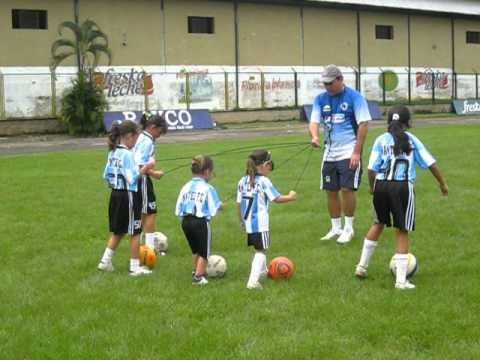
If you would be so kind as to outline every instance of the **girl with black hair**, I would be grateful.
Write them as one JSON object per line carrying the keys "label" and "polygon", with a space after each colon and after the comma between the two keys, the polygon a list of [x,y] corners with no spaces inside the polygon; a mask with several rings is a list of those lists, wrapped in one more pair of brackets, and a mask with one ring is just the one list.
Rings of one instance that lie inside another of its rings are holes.
{"label": "girl with black hair", "polygon": [[255,150],[249,155],[246,166],[246,174],[239,180],[237,191],[237,214],[240,222],[247,235],[247,246],[254,246],[255,252],[251,266],[251,270],[247,285],[247,289],[261,289],[260,278],[267,274],[266,255],[266,251],[270,246],[268,206],[271,201],[278,203],[292,201],[296,199],[296,191],[290,191],[287,196],[280,194],[267,176],[274,168],[274,164],[270,152],[266,150]]}
{"label": "girl with black hair", "polygon": [[377,138],[374,143],[370,156],[368,168],[368,173],[370,192],[373,196],[374,216],[374,223],[369,230],[364,240],[360,261],[356,268],[355,275],[360,278],[366,278],[370,259],[377,245],[378,240],[385,226],[390,227],[392,216],[395,229],[396,249],[394,259],[397,270],[395,288],[400,289],[412,289],[416,287],[406,279],[408,260],[408,233],[414,230],[415,222],[415,199],[414,184],[416,176],[415,168],[416,164],[424,169],[428,168],[438,182],[441,192],[444,196],[448,195],[448,187],[435,160],[419,139],[412,134],[406,131],[410,126],[410,112],[406,106],[398,106],[390,109],[388,115],[388,131]]}
{"label": "girl with black hair", "polygon": [[111,190],[109,205],[109,226],[112,234],[97,269],[104,271],[113,271],[112,259],[115,251],[124,235],[128,233],[131,237],[130,244],[130,273],[133,277],[152,273],[148,269],[140,267],[139,256],[139,244],[141,229],[141,202],[138,194],[138,178],[152,169],[154,165],[153,158],[139,168],[135,162],[132,150],[138,136],[138,128],[136,123],[127,120],[113,125],[108,137],[109,153],[103,176]]}
{"label": "girl with black hair", "polygon": [[[145,236],[145,244],[155,251],[155,242],[155,222],[157,210],[155,191],[151,178],[160,179],[165,173],[160,170],[156,170],[152,168],[145,174],[140,177],[138,181],[139,192],[141,196],[142,210],[142,225]],[[152,159],[155,159],[155,141],[162,135],[167,134],[168,127],[164,117],[159,115],[148,116],[147,114],[144,114],[140,121],[143,131],[139,136],[134,149],[134,155],[137,165],[141,167]]]}

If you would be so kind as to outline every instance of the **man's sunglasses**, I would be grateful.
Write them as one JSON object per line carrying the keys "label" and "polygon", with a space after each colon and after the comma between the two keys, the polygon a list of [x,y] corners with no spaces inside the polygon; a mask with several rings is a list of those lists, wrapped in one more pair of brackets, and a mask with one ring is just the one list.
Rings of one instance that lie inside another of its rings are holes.
{"label": "man's sunglasses", "polygon": [[329,82],[323,82],[324,87],[325,86],[329,86],[333,84],[333,82],[337,79],[333,80]]}

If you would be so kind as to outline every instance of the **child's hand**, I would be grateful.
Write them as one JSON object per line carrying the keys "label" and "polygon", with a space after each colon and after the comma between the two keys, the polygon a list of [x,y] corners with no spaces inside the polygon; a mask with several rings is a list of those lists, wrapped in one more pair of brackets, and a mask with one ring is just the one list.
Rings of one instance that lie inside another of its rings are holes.
{"label": "child's hand", "polygon": [[291,200],[295,200],[297,197],[297,193],[295,191],[291,190],[291,192],[290,190],[288,196]]}
{"label": "child's hand", "polygon": [[226,203],[222,202],[219,207],[220,210],[222,210],[226,207]]}
{"label": "child's hand", "polygon": [[448,196],[449,189],[447,184],[443,183],[444,184],[440,184],[440,189],[442,193],[443,196]]}
{"label": "child's hand", "polygon": [[154,178],[158,180],[159,179],[165,175],[165,174],[162,170],[158,170],[156,171],[153,170],[148,173]]}
{"label": "child's hand", "polygon": [[369,187],[369,192],[372,196],[374,193],[374,189],[371,187]]}
{"label": "child's hand", "polygon": [[148,169],[153,169],[155,165],[156,161],[155,163],[155,159],[151,158],[146,164],[143,165]]}

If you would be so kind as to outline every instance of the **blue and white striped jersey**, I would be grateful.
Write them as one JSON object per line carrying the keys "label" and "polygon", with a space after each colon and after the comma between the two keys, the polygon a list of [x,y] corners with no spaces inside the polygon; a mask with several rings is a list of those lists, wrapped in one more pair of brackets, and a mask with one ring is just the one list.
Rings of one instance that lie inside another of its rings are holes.
{"label": "blue and white striped jersey", "polygon": [[325,147],[324,156],[324,161],[337,161],[351,158],[356,142],[356,132],[359,124],[363,122],[370,121],[371,117],[366,100],[359,92],[344,85],[344,90],[339,94],[332,96],[325,92],[322,93],[315,98],[312,109],[311,118],[311,122],[322,124],[324,128]]}
{"label": "blue and white striped jersey", "polygon": [[394,143],[394,137],[388,132],[381,135],[375,140],[370,156],[368,169],[377,173],[376,178],[378,180],[408,181],[414,183],[416,177],[415,164],[418,164],[421,168],[425,169],[433,165],[436,161],[420,140],[412,134],[407,132],[412,149],[409,155],[403,153],[399,156],[395,156],[393,151]]}
{"label": "blue and white striped jersey", "polygon": [[254,186],[252,187],[249,180],[249,176],[245,176],[241,178],[238,184],[236,201],[240,206],[241,213],[245,226],[246,232],[250,234],[253,233],[269,231],[269,216],[268,212],[269,202],[272,201],[281,195],[267,177],[260,175],[255,176]]}
{"label": "blue and white striped jersey", "polygon": [[138,166],[134,160],[133,152],[123,145],[118,145],[115,149],[110,151],[108,157],[104,172],[103,177],[112,189],[121,190],[126,190],[136,192],[137,190],[137,181],[140,174]]}
{"label": "blue and white striped jersey", "polygon": [[133,152],[134,152],[134,156],[136,163],[140,166],[145,164],[149,162],[150,160],[155,158],[155,152],[154,148],[155,142],[154,138],[147,131],[143,131],[139,136],[136,142]]}
{"label": "blue and white striped jersey", "polygon": [[175,214],[181,217],[188,215],[192,215],[201,218],[211,219],[211,217],[215,216],[222,203],[214,187],[211,185],[204,179],[195,176],[193,179],[183,186],[178,197],[176,205]]}

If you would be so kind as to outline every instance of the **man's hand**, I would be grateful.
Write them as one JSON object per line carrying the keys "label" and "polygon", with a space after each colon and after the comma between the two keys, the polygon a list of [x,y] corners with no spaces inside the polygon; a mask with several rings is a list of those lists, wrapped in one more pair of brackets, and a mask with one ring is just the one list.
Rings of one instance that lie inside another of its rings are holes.
{"label": "man's hand", "polygon": [[359,166],[360,160],[360,154],[354,152],[351,157],[349,167],[351,169],[355,169]]}
{"label": "man's hand", "polygon": [[311,140],[311,145],[316,148],[320,147],[320,145],[319,138],[317,137],[313,137]]}

